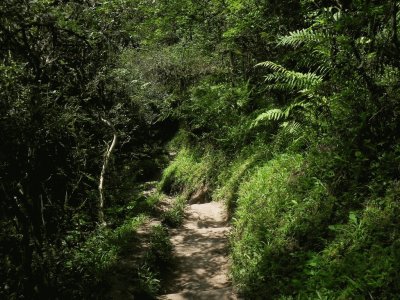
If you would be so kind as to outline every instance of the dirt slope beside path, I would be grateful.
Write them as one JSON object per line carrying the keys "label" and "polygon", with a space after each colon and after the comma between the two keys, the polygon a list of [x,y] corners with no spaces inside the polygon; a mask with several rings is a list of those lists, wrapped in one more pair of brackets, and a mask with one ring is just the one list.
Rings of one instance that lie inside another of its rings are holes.
{"label": "dirt slope beside path", "polygon": [[223,204],[215,202],[201,204],[193,204],[187,207],[185,222],[182,227],[171,230],[171,241],[174,247],[174,254],[176,263],[176,267],[169,281],[166,285],[168,294],[158,297],[164,300],[207,299],[211,300],[236,299],[232,291],[228,276],[228,246],[227,236],[230,229],[226,221],[227,218]]}

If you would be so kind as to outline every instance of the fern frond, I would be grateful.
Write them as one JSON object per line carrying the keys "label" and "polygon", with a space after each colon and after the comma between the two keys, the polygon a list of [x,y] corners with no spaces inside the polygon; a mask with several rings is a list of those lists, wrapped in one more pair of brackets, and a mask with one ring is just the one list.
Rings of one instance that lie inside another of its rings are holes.
{"label": "fern frond", "polygon": [[305,101],[301,101],[299,102],[293,103],[286,108],[285,112],[287,111],[288,116],[292,110],[296,108],[300,108],[304,110],[308,109],[311,105],[311,103]]}
{"label": "fern frond", "polygon": [[275,72],[283,72],[287,70],[282,66],[271,61],[263,61],[265,62],[261,62],[255,65],[256,67],[260,67],[259,66],[267,68]]}
{"label": "fern frond", "polygon": [[294,134],[298,133],[302,129],[302,125],[300,123],[293,121],[289,122],[285,122],[280,125],[280,126],[283,130],[285,133]]}
{"label": "fern frond", "polygon": [[258,122],[268,120],[272,120],[277,121],[281,119],[285,116],[285,112],[280,109],[276,109],[271,109],[261,114],[257,117],[255,121]]}
{"label": "fern frond", "polygon": [[258,115],[251,125],[250,128],[252,128],[256,127],[260,125],[260,123],[264,123],[268,121],[277,121],[282,119],[285,118],[285,112],[280,109],[276,108],[272,109],[271,109]]}
{"label": "fern frond", "polygon": [[286,84],[288,89],[311,89],[317,86],[322,83],[323,77],[311,72],[307,73],[303,73],[289,70],[280,65],[270,61],[266,61],[258,64],[255,66],[260,66],[265,67],[269,69],[275,73],[266,75],[265,78],[266,81],[274,81],[278,84]]}
{"label": "fern frond", "polygon": [[251,126],[252,128],[258,126],[261,122],[272,121],[286,121],[279,125],[285,129],[288,125],[293,126],[288,129],[290,133],[294,133],[296,128],[301,124],[294,121],[287,121],[292,114],[293,110],[303,110],[303,112],[308,109],[311,105],[311,103],[304,101],[293,103],[287,107],[283,110],[278,108],[274,108],[260,114],[257,117],[253,122]]}
{"label": "fern frond", "polygon": [[279,39],[278,45],[281,46],[291,46],[295,48],[296,48],[302,45],[302,44],[317,43],[317,44],[325,42],[329,37],[329,35],[324,33],[319,32],[315,32],[314,30],[310,28],[306,28],[306,29],[297,30],[289,33],[289,34],[285,36],[281,36]]}

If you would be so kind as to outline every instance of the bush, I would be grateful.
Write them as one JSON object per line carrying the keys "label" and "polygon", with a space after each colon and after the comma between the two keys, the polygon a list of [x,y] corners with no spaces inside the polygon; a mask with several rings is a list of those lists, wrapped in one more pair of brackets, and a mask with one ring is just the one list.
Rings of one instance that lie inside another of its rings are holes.
{"label": "bush", "polygon": [[225,151],[231,151],[244,145],[248,139],[250,124],[252,120],[245,115],[246,108],[249,104],[249,97],[250,91],[247,82],[239,82],[238,84],[224,83],[220,83],[207,79],[194,86],[190,91],[190,98],[182,104],[181,111],[181,117],[188,125],[191,136],[197,143],[205,143],[213,145]]}

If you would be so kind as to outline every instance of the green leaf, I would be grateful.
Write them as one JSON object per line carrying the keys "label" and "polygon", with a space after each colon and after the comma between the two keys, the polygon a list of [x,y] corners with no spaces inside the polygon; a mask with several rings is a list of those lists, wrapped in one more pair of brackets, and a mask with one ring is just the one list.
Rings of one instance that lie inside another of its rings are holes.
{"label": "green leaf", "polygon": [[350,223],[355,224],[357,224],[358,220],[357,222],[357,217],[355,213],[356,212],[350,212],[349,215],[349,219]]}

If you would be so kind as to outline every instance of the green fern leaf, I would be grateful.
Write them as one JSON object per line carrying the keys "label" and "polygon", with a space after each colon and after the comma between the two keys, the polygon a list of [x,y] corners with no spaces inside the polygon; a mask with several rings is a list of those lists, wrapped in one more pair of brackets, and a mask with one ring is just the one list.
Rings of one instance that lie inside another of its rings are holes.
{"label": "green fern leaf", "polygon": [[256,119],[257,122],[268,120],[275,120],[275,121],[280,119],[284,116],[284,112],[280,109],[271,109],[259,115]]}
{"label": "green fern leaf", "polygon": [[[269,82],[273,81],[272,85],[277,84],[286,84],[287,89],[295,90],[312,89],[316,87],[321,84],[323,80],[323,77],[311,72],[307,73],[304,73],[288,70],[282,66],[270,61],[266,61],[258,64],[256,66],[266,67],[275,73],[265,75],[265,80]],[[283,87],[278,85],[279,89]]]}
{"label": "green fern leaf", "polygon": [[296,48],[304,44],[316,43],[319,44],[324,42],[328,40],[329,36],[330,35],[319,32],[316,32],[312,29],[311,28],[307,28],[305,29],[297,30],[289,33],[289,34],[285,36],[281,36],[279,39],[278,45],[283,46],[291,46],[295,48]]}
{"label": "green fern leaf", "polygon": [[302,127],[302,126],[300,123],[293,121],[289,122],[285,122],[280,125],[284,132],[290,134],[295,134],[301,131]]}

